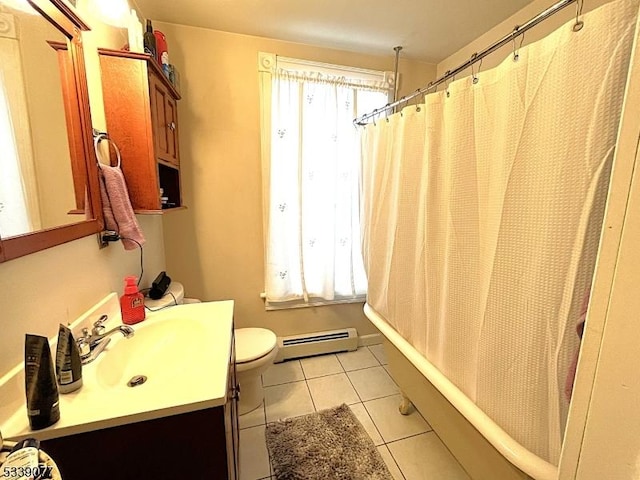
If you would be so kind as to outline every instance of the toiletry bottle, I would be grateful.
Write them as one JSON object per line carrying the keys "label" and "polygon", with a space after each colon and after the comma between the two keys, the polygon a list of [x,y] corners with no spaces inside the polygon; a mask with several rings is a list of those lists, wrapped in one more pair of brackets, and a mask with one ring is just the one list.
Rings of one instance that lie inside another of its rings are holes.
{"label": "toiletry bottle", "polygon": [[143,294],[139,292],[137,285],[137,278],[134,276],[127,276],[125,279],[125,284],[124,293],[120,299],[121,312],[123,323],[131,325],[141,322],[145,319],[145,315],[144,298]]}
{"label": "toiletry bottle", "polygon": [[157,59],[156,40],[153,31],[151,20],[146,20],[146,30],[143,36],[144,47],[145,53],[149,54],[155,59]]}
{"label": "toiletry bottle", "polygon": [[79,350],[71,330],[60,323],[59,331],[56,355],[56,374],[59,392],[63,394],[70,393],[79,389],[82,385],[82,364]]}
{"label": "toiletry bottle", "polygon": [[35,430],[47,427],[57,422],[60,417],[58,389],[48,339],[42,336],[27,334],[25,338],[25,383],[27,410],[28,417],[31,429]]}
{"label": "toiletry bottle", "polygon": [[164,33],[158,30],[154,30],[154,34],[156,41],[157,59],[162,68],[163,72],[168,79],[169,77],[169,59],[167,42]]}

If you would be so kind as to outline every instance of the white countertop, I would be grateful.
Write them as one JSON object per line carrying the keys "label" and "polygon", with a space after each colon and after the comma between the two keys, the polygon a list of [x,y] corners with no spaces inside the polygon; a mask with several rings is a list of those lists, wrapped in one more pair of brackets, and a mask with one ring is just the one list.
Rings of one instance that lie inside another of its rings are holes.
{"label": "white countertop", "polygon": [[[151,313],[147,311],[147,319],[133,327],[137,333],[130,339],[125,339],[119,334],[114,335],[111,342],[95,361],[83,367],[83,387],[71,394],[60,394],[60,420],[52,426],[36,431],[30,429],[26,412],[23,363],[0,379],[0,428],[5,438],[15,441],[31,436],[43,440],[189,412],[224,405],[227,397],[228,371],[233,325],[233,301],[220,301],[175,306]],[[141,369],[159,369],[155,374],[142,371],[136,373],[149,375],[148,383],[132,388],[119,384],[109,388],[97,374],[106,355],[118,355],[117,342],[131,342],[127,347],[136,347],[136,338],[143,338],[146,328],[150,333],[153,327],[157,333],[176,331],[175,338],[170,339],[176,355],[170,358],[149,357],[145,359],[145,350],[141,349],[139,359],[126,363]],[[105,312],[108,316],[107,330],[121,323],[118,299],[115,294],[111,294],[71,325],[76,339],[82,327],[89,326]],[[175,342],[189,343],[174,349]],[[51,352],[55,359],[55,344]]]}

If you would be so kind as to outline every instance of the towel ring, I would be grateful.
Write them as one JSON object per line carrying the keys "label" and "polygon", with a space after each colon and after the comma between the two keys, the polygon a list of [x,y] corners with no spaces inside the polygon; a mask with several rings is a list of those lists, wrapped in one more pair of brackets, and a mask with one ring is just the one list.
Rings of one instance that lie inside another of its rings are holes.
{"label": "towel ring", "polygon": [[[98,148],[99,143],[103,140],[109,141],[113,147],[116,153],[117,159],[117,167],[120,168],[121,166],[121,155],[119,150],[117,146],[113,141],[109,139],[106,133],[99,133],[94,136],[94,148],[97,160],[98,165],[100,168],[103,164],[101,161],[101,156],[100,152]],[[108,165],[111,165],[110,159],[108,163]]]}

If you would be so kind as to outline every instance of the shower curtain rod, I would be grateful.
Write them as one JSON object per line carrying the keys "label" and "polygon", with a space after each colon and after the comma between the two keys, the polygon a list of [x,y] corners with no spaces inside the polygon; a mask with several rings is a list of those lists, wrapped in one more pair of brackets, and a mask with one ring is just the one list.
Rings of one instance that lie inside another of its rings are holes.
{"label": "shower curtain rod", "polygon": [[578,8],[574,30],[577,31],[581,29],[584,24],[579,19],[582,10],[583,0],[561,0],[537,15],[522,25],[516,25],[513,31],[483,50],[479,52],[474,53],[469,60],[452,70],[448,71],[443,75],[434,81],[430,82],[427,86],[417,90],[413,93],[373,111],[356,118],[353,121],[354,125],[366,125],[367,121],[375,116],[408,102],[418,96],[422,95],[463,71],[501,47],[512,41],[515,41],[516,38],[572,3],[578,2]]}

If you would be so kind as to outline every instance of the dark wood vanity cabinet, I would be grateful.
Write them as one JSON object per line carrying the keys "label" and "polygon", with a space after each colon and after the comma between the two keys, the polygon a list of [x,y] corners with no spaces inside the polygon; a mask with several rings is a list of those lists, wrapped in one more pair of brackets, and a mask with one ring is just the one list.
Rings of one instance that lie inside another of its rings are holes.
{"label": "dark wood vanity cabinet", "polygon": [[229,362],[229,370],[228,377],[229,381],[227,389],[227,401],[224,406],[225,428],[225,448],[227,455],[227,464],[228,480],[239,480],[240,476],[239,467],[239,419],[238,410],[239,388],[236,375],[235,352],[235,339],[233,336],[232,341],[232,351],[231,355],[232,361]]}
{"label": "dark wood vanity cabinet", "polygon": [[233,346],[229,366],[227,401],[221,406],[174,415],[42,441],[42,447],[55,461],[64,480],[144,480],[148,479],[239,480],[239,432],[237,402],[238,394],[235,367],[235,352]]}
{"label": "dark wood vanity cabinet", "polygon": [[[176,89],[167,79],[159,66],[149,55],[117,50],[99,49],[103,97],[108,134],[118,147],[122,155],[121,167],[125,176],[134,210],[138,213],[158,213],[182,206],[177,105],[180,96]],[[162,205],[161,196],[168,197],[168,204]]]}

